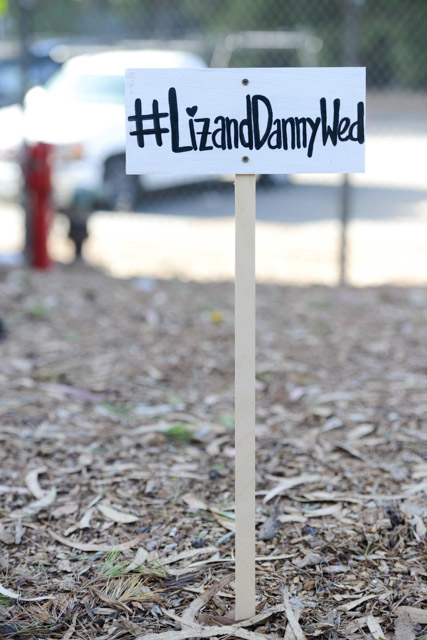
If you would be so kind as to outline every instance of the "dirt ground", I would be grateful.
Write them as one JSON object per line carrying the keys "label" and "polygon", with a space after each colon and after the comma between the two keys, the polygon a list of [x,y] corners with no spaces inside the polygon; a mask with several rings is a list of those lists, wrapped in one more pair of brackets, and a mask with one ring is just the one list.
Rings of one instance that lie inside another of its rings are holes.
{"label": "dirt ground", "polygon": [[5,268],[0,274],[0,386],[0,638],[104,639],[267,638],[338,640],[372,639],[419,640],[427,636],[426,530],[427,512],[427,373],[426,360],[427,290],[413,287],[342,288],[259,285],[257,295],[257,617],[238,625],[233,624],[233,455],[233,284],[148,279],[118,280],[80,264],[43,274]]}

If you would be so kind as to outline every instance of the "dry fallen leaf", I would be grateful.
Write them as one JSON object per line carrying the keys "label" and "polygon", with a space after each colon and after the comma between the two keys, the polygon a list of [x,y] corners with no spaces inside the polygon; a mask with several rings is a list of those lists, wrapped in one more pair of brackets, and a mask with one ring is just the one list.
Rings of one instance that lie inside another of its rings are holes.
{"label": "dry fallen leaf", "polygon": [[334,504],[326,507],[317,508],[319,509],[306,510],[303,512],[306,517],[311,518],[328,516],[337,514],[341,512],[341,506],[338,504]]}
{"label": "dry fallen leaf", "polygon": [[218,582],[215,583],[197,598],[191,602],[189,606],[185,609],[181,616],[183,621],[188,622],[193,622],[195,619],[197,614],[203,606],[205,606],[213,596],[223,589],[234,577],[233,575],[228,575],[223,578]]}
{"label": "dry fallen leaf", "polygon": [[126,572],[132,571],[140,567],[145,564],[148,558],[149,554],[143,547],[139,547],[136,553],[134,558],[131,562],[126,568]]}
{"label": "dry fallen leaf", "polygon": [[6,485],[2,484],[0,484],[0,494],[15,493],[19,495],[28,495],[29,493],[28,489],[24,487],[20,487],[14,486],[10,487]]}
{"label": "dry fallen leaf", "polygon": [[308,566],[315,566],[320,564],[324,560],[324,556],[322,554],[313,552],[309,551],[302,560],[297,563],[297,567],[300,569],[304,568]]}
{"label": "dry fallen leaf", "polygon": [[[71,640],[78,636],[122,633],[121,617],[140,620],[125,636],[174,631],[162,603],[179,615],[211,585],[233,570],[235,541],[208,509],[210,505],[232,511],[233,371],[232,284],[157,281],[152,292],[137,294],[132,312],[123,314],[134,294],[126,280],[116,281],[81,265],[71,270],[55,269],[46,277],[33,273],[0,273],[1,318],[12,318],[14,338],[1,344],[2,398],[0,413],[1,503],[0,529],[10,543],[0,554],[0,581],[16,592],[39,597],[55,593],[55,608],[64,626],[51,634]],[[426,372],[421,364],[426,325],[417,321],[427,307],[427,288],[380,288],[359,289],[274,287],[260,283],[259,292],[258,392],[257,421],[257,534],[277,503],[283,527],[273,543],[257,538],[257,610],[282,602],[278,582],[284,575],[292,590],[290,605],[305,634],[313,640],[328,636],[372,640],[379,627],[368,628],[367,618],[372,615],[390,640],[400,604],[413,604],[416,618],[409,614],[418,637],[424,617],[425,542],[421,535],[427,523],[424,483],[427,479],[424,426],[427,413]],[[103,588],[110,577],[102,573],[106,550],[137,535],[136,528],[143,537],[131,551],[111,555],[112,572],[137,577],[160,594],[158,604],[126,602],[133,615],[90,596],[90,585],[117,600],[111,590]],[[218,593],[196,616],[205,635],[209,623],[227,633],[222,624],[239,629],[231,617],[234,595],[232,585]],[[55,502],[24,519],[8,515],[37,500],[24,483],[26,473],[45,463],[49,475],[37,475],[40,489],[58,488]],[[38,392],[45,377],[105,395],[104,414],[77,394]],[[271,615],[263,627],[243,626],[270,640],[275,635],[296,639],[284,612]],[[18,616],[20,628],[33,624],[39,604],[10,599],[0,618]],[[187,413],[196,434],[209,422],[202,441],[178,442],[163,435]],[[23,309],[49,295],[57,300],[48,320],[27,322]],[[97,499],[140,519],[133,524],[115,524],[96,508]],[[263,505],[263,498],[276,486],[311,474],[321,478],[316,482],[292,487]],[[390,367],[384,368],[384,358],[366,354],[368,340],[386,343]],[[199,309],[215,308],[219,299],[225,322],[217,326],[205,321]],[[153,308],[159,320],[155,326],[143,321],[145,309]],[[316,554],[324,556],[324,562],[298,569],[297,561],[315,562]],[[210,543],[215,549],[204,555],[186,555]],[[67,514],[61,509],[67,503],[79,503],[80,511]],[[66,539],[65,545],[45,533],[51,527]],[[336,440],[344,441],[356,456],[334,446]],[[312,298],[323,298],[326,306],[314,308]],[[197,497],[199,502],[184,501],[186,491]],[[342,511],[318,511],[339,504]],[[125,573],[135,557],[136,572]],[[175,582],[162,577],[165,573],[179,576]],[[221,433],[211,427],[218,422],[224,425]],[[49,599],[44,613],[53,611]],[[159,556],[169,562],[162,569]],[[377,596],[360,604],[361,597]],[[51,517],[63,513],[59,522]]]}
{"label": "dry fallen leaf", "polygon": [[102,502],[97,504],[97,508],[106,518],[115,522],[124,524],[136,522],[139,518],[135,515],[116,510],[109,505]]}
{"label": "dry fallen leaf", "polygon": [[181,500],[191,508],[194,509],[199,510],[207,510],[208,508],[207,504],[201,499],[198,497],[190,493],[186,493],[181,496]]}
{"label": "dry fallen leaf", "polygon": [[299,476],[283,479],[274,489],[270,490],[264,498],[264,503],[266,503],[276,496],[283,493],[288,490],[298,485],[311,483],[320,481],[323,478],[317,474],[304,474]]}
{"label": "dry fallen leaf", "polygon": [[347,604],[341,605],[337,608],[344,611],[350,611],[355,608],[356,608],[366,601],[375,598],[379,597],[378,596],[377,594],[372,594],[353,600]]}
{"label": "dry fallen leaf", "polygon": [[90,523],[94,510],[94,508],[89,508],[80,520],[77,526],[81,529],[88,528],[90,527]]}
{"label": "dry fallen leaf", "polygon": [[191,549],[178,553],[173,554],[165,557],[158,558],[158,562],[163,565],[176,563],[181,560],[200,555],[213,553],[218,551],[217,547],[211,546],[202,548],[198,549]]}
{"label": "dry fallen leaf", "polygon": [[17,593],[12,590],[8,589],[4,587],[0,584],[0,594],[7,597],[11,598],[16,599],[20,597],[18,593]]}
{"label": "dry fallen leaf", "polygon": [[214,516],[220,525],[226,529],[230,531],[235,531],[235,527],[234,514],[228,513],[227,514],[216,507],[207,505],[204,501],[190,493],[187,493],[180,497],[185,503],[193,509],[199,510],[210,511]]}
{"label": "dry fallen leaf", "polygon": [[282,526],[282,522],[278,519],[276,514],[271,514],[265,521],[262,525],[258,532],[258,540],[271,540],[275,538],[279,532]]}
{"label": "dry fallen leaf", "polygon": [[267,636],[236,626],[209,626],[205,628],[195,625],[190,628],[180,631],[169,631],[157,634],[153,633],[144,634],[136,637],[134,640],[184,640],[195,637],[199,639],[219,636],[240,638],[244,640],[280,640],[275,636]]}
{"label": "dry fallen leaf", "polygon": [[54,595],[46,596],[42,596],[31,598],[24,597],[20,594],[10,589],[5,588],[0,583],[0,594],[8,598],[19,600],[27,602],[34,602],[44,600],[50,600],[54,599]]}
{"label": "dry fallen leaf", "polygon": [[3,544],[10,545],[15,544],[15,536],[13,535],[12,534],[10,530],[9,531],[5,529],[4,525],[0,522],[0,540]]}
{"label": "dry fallen leaf", "polygon": [[79,508],[79,504],[75,502],[68,502],[52,510],[51,516],[56,519],[65,516],[70,515],[77,512]]}
{"label": "dry fallen leaf", "polygon": [[100,599],[104,602],[116,608],[128,613],[132,614],[132,611],[125,603],[121,602],[114,598],[108,596],[98,589],[92,587],[91,589],[97,596]]}
{"label": "dry fallen leaf", "polygon": [[132,548],[138,545],[144,537],[141,535],[136,537],[128,541],[117,544],[102,544],[82,543],[66,538],[52,530],[48,529],[48,533],[57,541],[66,546],[83,551],[98,551],[109,552],[114,550],[118,551]]}
{"label": "dry fallen leaf", "polygon": [[38,475],[47,472],[47,466],[41,466],[31,470],[27,473],[25,479],[25,483],[28,488],[32,494],[35,498],[40,499],[46,494],[46,491],[42,489],[38,481]]}
{"label": "dry fallen leaf", "polygon": [[14,511],[10,513],[10,517],[15,518],[27,517],[31,516],[35,514],[39,511],[51,505],[55,501],[56,497],[56,487],[52,487],[48,492],[44,493],[42,497],[38,500],[30,503],[21,509]]}

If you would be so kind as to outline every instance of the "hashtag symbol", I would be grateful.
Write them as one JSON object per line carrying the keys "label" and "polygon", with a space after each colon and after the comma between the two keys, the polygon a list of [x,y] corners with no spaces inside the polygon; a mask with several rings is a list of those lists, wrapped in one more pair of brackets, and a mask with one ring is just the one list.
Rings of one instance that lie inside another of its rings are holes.
{"label": "hashtag symbol", "polygon": [[[168,133],[169,129],[161,127],[160,120],[162,118],[168,117],[170,113],[159,113],[159,105],[157,100],[153,100],[152,107],[152,113],[146,114],[142,114],[142,104],[141,99],[135,99],[135,114],[128,117],[128,121],[135,122],[136,130],[129,133],[132,136],[136,136],[138,146],[143,149],[144,145],[144,137],[148,135],[155,135],[157,146],[162,146],[163,142],[162,139],[162,133]],[[152,120],[152,128],[144,129],[144,122],[148,121]]]}

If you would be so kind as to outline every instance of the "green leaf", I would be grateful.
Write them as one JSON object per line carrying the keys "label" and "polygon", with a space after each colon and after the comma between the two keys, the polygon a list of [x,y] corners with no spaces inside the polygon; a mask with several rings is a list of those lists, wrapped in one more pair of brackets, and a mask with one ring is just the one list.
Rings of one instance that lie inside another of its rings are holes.
{"label": "green leaf", "polygon": [[225,427],[230,430],[234,430],[235,427],[234,416],[232,413],[221,413],[218,419],[219,423]]}
{"label": "green leaf", "polygon": [[49,309],[41,304],[34,304],[28,311],[29,315],[33,317],[41,320],[45,320],[49,318]]}
{"label": "green leaf", "polygon": [[102,408],[108,412],[125,417],[128,417],[130,412],[129,408],[126,407],[121,405],[117,405],[112,403],[100,403],[98,406]]}
{"label": "green leaf", "polygon": [[177,423],[171,427],[165,432],[166,436],[176,439],[183,442],[189,442],[195,439],[195,431],[190,427],[188,423]]}
{"label": "green leaf", "polygon": [[115,563],[121,553],[121,550],[113,550],[105,556],[104,562],[101,568],[101,574],[109,576],[116,576],[120,575],[125,572],[130,563],[129,561],[123,561],[116,564]]}
{"label": "green leaf", "polygon": [[225,517],[229,519],[235,520],[235,513],[233,512],[220,510],[218,509],[214,509],[214,513],[221,516]]}

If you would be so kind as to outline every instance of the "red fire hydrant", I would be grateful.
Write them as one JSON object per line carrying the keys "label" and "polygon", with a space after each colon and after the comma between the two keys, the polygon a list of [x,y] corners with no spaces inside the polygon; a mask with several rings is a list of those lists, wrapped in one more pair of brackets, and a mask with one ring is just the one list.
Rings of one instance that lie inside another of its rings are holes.
{"label": "red fire hydrant", "polygon": [[26,215],[27,219],[26,228],[27,237],[26,242],[29,264],[35,268],[45,270],[50,268],[52,264],[48,252],[47,242],[52,217],[51,196],[51,164],[52,146],[45,143],[37,143],[32,145],[27,145],[23,167],[23,172],[25,180],[26,196]]}

